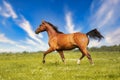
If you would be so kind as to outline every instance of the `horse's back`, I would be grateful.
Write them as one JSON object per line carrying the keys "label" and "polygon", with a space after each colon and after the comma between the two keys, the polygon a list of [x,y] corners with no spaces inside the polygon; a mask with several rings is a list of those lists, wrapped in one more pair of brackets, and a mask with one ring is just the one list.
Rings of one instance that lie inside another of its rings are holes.
{"label": "horse's back", "polygon": [[57,46],[58,44],[59,48],[72,49],[76,47],[80,47],[81,46],[86,47],[88,43],[88,39],[87,35],[79,32],[75,32],[77,33],[65,34],[59,34],[57,37]]}
{"label": "horse's back", "polygon": [[88,39],[87,35],[79,32],[75,32],[77,33],[65,34],[59,34],[52,38],[49,43],[51,47],[57,50],[63,50],[61,49],[66,50],[72,49],[78,47],[86,47],[88,43]]}

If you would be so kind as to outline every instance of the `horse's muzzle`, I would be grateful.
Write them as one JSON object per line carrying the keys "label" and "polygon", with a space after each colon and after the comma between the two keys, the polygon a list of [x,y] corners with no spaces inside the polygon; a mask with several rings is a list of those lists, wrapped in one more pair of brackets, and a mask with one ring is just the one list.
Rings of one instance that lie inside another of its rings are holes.
{"label": "horse's muzzle", "polygon": [[35,31],[35,34],[38,34],[38,31]]}

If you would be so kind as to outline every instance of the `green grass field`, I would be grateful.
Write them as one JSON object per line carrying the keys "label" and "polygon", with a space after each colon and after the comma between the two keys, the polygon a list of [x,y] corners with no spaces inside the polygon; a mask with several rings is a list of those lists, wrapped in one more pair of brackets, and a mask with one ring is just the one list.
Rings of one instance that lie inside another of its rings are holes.
{"label": "green grass field", "polygon": [[80,65],[78,65],[76,64],[77,60],[81,55],[81,53],[79,52],[68,51],[70,52],[65,52],[66,62],[66,64],[63,64],[59,55],[60,54],[56,54],[55,52],[50,54],[46,56],[46,64],[42,64],[42,55],[41,53],[23,54],[0,54],[0,80],[120,80],[120,52],[91,52],[91,55],[95,64],[94,66],[91,65],[86,57],[82,60]]}

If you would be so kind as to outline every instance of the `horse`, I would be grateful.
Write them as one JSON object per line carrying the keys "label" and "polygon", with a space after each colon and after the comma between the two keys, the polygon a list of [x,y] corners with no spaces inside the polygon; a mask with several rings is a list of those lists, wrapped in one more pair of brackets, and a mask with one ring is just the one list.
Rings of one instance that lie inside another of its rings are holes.
{"label": "horse", "polygon": [[66,50],[70,50],[75,48],[79,48],[80,52],[81,50],[82,56],[77,60],[77,64],[80,64],[80,61],[86,56],[92,65],[93,64],[94,64],[92,60],[91,56],[87,49],[87,47],[89,43],[89,38],[91,38],[96,39],[100,41],[103,37],[104,38],[101,34],[97,29],[94,29],[85,34],[80,32],[77,32],[68,34],[64,34],[64,33],[59,31],[56,26],[55,26],[49,22],[45,21],[42,21],[42,22],[39,26],[35,31],[36,34],[40,34],[38,33],[46,31],[48,35],[49,39],[48,41],[49,47],[49,49],[48,50],[44,52],[43,57],[43,64],[45,63],[45,59],[46,55],[50,53],[50,52],[57,51],[60,55],[63,62],[65,63],[65,59],[63,51]]}

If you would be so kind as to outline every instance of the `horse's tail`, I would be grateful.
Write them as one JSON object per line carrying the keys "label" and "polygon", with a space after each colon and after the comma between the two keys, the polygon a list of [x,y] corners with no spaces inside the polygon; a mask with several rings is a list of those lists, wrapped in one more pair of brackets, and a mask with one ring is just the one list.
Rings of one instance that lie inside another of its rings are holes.
{"label": "horse's tail", "polygon": [[101,34],[97,29],[94,29],[85,34],[91,38],[96,39],[98,39],[99,42],[102,38],[104,38]]}

